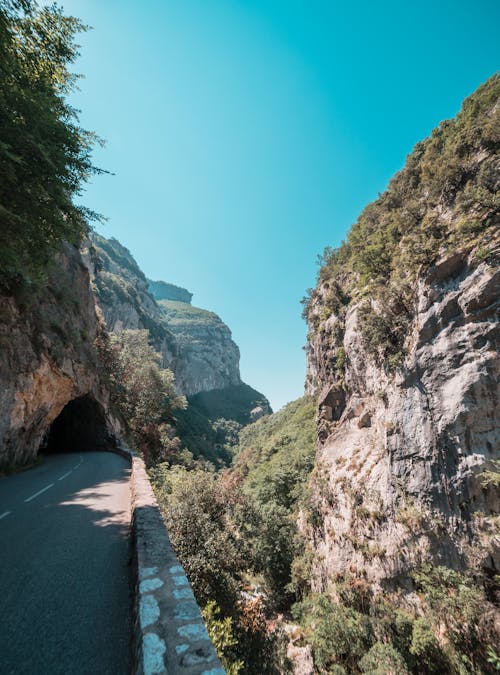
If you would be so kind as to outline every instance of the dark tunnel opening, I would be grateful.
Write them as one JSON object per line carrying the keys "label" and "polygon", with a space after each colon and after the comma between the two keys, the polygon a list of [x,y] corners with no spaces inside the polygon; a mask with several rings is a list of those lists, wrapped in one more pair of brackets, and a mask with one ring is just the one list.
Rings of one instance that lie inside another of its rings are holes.
{"label": "dark tunnel opening", "polygon": [[85,395],[69,402],[52,424],[40,449],[43,453],[53,453],[76,452],[110,449],[113,440],[107,429],[104,411],[101,405],[90,395]]}

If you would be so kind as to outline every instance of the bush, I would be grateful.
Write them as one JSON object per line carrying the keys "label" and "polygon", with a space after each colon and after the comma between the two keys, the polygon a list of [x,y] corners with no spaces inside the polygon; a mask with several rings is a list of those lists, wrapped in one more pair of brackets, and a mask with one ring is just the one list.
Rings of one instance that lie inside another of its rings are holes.
{"label": "bush", "polygon": [[429,621],[425,618],[421,617],[416,620],[413,625],[412,639],[410,647],[410,653],[416,657],[417,663],[426,673],[439,673],[448,672],[447,663],[434,634],[429,625]]}
{"label": "bush", "polygon": [[132,438],[133,443],[143,455],[147,464],[166,460],[180,450],[179,440],[174,437],[174,409],[185,407],[185,399],[175,393],[174,374],[169,370],[160,368],[160,357],[149,343],[149,335],[147,330],[126,330],[121,333],[108,335],[102,330],[95,343],[111,390],[112,403],[122,418]]}
{"label": "bush", "polygon": [[315,593],[299,604],[294,606],[294,616],[299,619],[304,629],[305,638],[312,648],[315,666],[322,672],[329,672],[329,668],[336,664],[355,670],[358,661],[365,653],[370,646],[372,638],[372,633],[370,621],[367,616],[353,609],[334,602],[325,595]]}
{"label": "bush", "polygon": [[235,648],[238,644],[238,640],[234,633],[233,623],[233,619],[229,617],[222,618],[220,609],[215,602],[211,599],[202,610],[202,615],[204,620],[210,637],[217,651],[227,675],[238,675],[243,667],[243,662],[237,658]]}
{"label": "bush", "polygon": [[157,469],[153,474],[158,500],[167,525],[172,544],[181,563],[185,569],[198,601],[203,605],[214,599],[226,617],[235,614],[242,572],[246,569],[250,557],[231,523],[231,510],[241,499],[237,484],[226,486],[227,490],[222,490],[216,474],[199,469],[188,470],[179,465],[167,470]]}
{"label": "bush", "polygon": [[376,642],[360,661],[359,665],[361,672],[367,675],[406,675],[409,673],[404,658],[391,644]]}

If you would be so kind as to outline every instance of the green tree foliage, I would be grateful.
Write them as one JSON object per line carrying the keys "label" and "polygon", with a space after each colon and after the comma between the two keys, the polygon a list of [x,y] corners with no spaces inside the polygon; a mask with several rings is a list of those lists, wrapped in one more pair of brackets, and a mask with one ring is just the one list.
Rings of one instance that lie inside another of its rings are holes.
{"label": "green tree foliage", "polygon": [[112,394],[112,402],[129,430],[133,443],[143,455],[147,464],[169,459],[180,450],[180,441],[173,436],[175,420],[173,411],[186,405],[185,398],[177,395],[175,390],[173,373],[169,370],[160,368],[160,356],[149,343],[149,335],[147,330],[126,330],[119,334],[101,333],[96,344],[104,369],[107,374]]}
{"label": "green tree foliage", "polygon": [[399,652],[390,644],[376,642],[362,658],[359,663],[361,673],[368,675],[408,675],[409,671],[403,658]]}
{"label": "green tree foliage", "polygon": [[270,603],[277,608],[286,608],[294,598],[294,589],[290,585],[292,581],[292,567],[294,560],[304,546],[298,535],[296,522],[300,503],[305,491],[308,477],[313,467],[316,441],[315,424],[315,406],[313,400],[307,397],[290,403],[274,415],[266,417],[243,429],[240,434],[240,442],[233,471],[243,477],[243,489],[251,500],[254,518],[240,526],[251,543],[254,554],[255,570],[262,574],[265,580]]}
{"label": "green tree foliage", "polygon": [[[291,566],[299,547],[297,539],[296,515],[308,475],[312,468],[315,445],[314,417],[315,411],[313,401],[306,398],[290,404],[277,414],[265,417],[241,430],[235,465],[218,473],[195,461],[188,467],[160,465],[151,470],[157,495],[176,553],[185,568],[198,600],[203,607],[214,600],[220,611],[215,627],[224,635],[230,618],[237,644],[228,651],[243,662],[242,674],[288,673],[284,636],[279,631],[268,628],[265,612],[272,608],[289,606],[295,595],[286,587],[291,581]],[[257,577],[264,579],[264,596],[244,598],[242,594],[253,587],[248,581]],[[214,430],[227,437],[237,430],[231,427],[214,420]],[[221,646],[220,654],[223,659],[228,655]]]}
{"label": "green tree foliage", "polygon": [[350,607],[334,602],[324,594],[312,595],[294,607],[294,615],[302,624],[307,642],[312,645],[315,665],[320,673],[330,673],[330,667],[336,664],[347,667],[352,672],[357,666],[358,661],[366,652],[371,644],[372,632],[371,624],[367,616]]}
{"label": "green tree foliage", "polygon": [[220,609],[212,599],[202,610],[202,614],[210,637],[220,657],[227,675],[238,675],[243,667],[243,662],[236,657],[234,650],[238,643],[238,640],[234,633],[233,620],[229,615],[222,619]]}
{"label": "green tree foliage", "polygon": [[8,288],[22,281],[31,281],[42,276],[54,251],[63,239],[76,243],[86,231],[88,218],[95,214],[73,203],[74,196],[79,194],[83,182],[98,170],[91,163],[91,151],[97,137],[79,126],[77,112],[68,104],[66,97],[75,88],[76,78],[68,69],[79,54],[74,37],[86,28],[78,19],[66,15],[54,5],[40,8],[31,0],[2,3],[0,12],[0,282]]}
{"label": "green tree foliage", "polygon": [[[444,566],[434,566],[427,564],[415,570],[412,575],[417,587],[427,606],[427,623],[436,631],[440,628],[445,628],[447,637],[450,643],[449,656],[457,658],[458,654],[472,655],[476,652],[480,642],[477,629],[479,619],[484,610],[486,598],[482,589],[477,587],[472,579]],[[414,643],[418,642],[414,634]]]}
{"label": "green tree foliage", "polygon": [[169,467],[159,466],[152,473],[159,501],[175,551],[185,569],[198,601],[203,605],[214,599],[226,617],[234,614],[238,599],[238,590],[247,561],[244,543],[238,536],[233,525],[232,513],[242,501],[241,494],[225,484],[216,474],[197,468],[190,470],[180,466]]}
{"label": "green tree foliage", "polygon": [[341,667],[350,673],[394,674],[417,673],[448,673],[452,675],[480,675],[491,671],[489,657],[495,638],[495,628],[486,622],[481,625],[481,616],[489,609],[484,593],[470,577],[445,567],[425,564],[411,573],[416,587],[411,607],[401,591],[375,595],[363,578],[348,577],[337,580],[333,587],[335,599],[326,594],[311,594],[293,608],[294,615],[301,623],[305,640],[312,645],[314,663],[320,673],[333,672],[332,667]]}

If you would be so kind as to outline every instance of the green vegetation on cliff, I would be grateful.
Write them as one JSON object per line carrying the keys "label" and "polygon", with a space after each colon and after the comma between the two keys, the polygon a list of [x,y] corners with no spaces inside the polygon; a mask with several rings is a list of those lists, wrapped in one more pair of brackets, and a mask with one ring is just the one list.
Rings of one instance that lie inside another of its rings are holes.
{"label": "green vegetation on cliff", "polygon": [[293,566],[303,558],[303,544],[297,532],[297,513],[306,495],[307,480],[313,466],[316,442],[314,418],[315,408],[312,399],[304,398],[289,404],[277,413],[263,417],[240,431],[233,467],[216,473],[202,463],[194,463],[189,467],[158,465],[152,472],[160,505],[168,526],[174,548],[186,570],[199,602],[206,607],[212,631],[219,636],[221,655],[226,666],[239,662],[237,673],[285,673],[289,670],[283,654],[284,637],[279,629],[272,630],[266,621],[270,613],[289,608],[301,591],[293,585]]}
{"label": "green vegetation on cliff", "polygon": [[185,302],[168,300],[161,299],[157,301],[168,324],[180,338],[185,332],[188,340],[192,339],[191,334],[192,330],[198,327],[209,327],[214,326],[218,328],[225,325],[217,314],[208,310],[193,306]]}
{"label": "green vegetation on cliff", "polygon": [[255,522],[252,527],[246,527],[245,535],[250,542],[255,556],[254,569],[263,579],[269,604],[275,609],[287,609],[300,590],[292,581],[293,567],[302,560],[304,543],[297,530],[298,512],[306,496],[308,479],[313,467],[316,448],[315,403],[311,398],[306,397],[290,403],[277,413],[262,419],[242,430],[233,471],[241,477],[243,490],[253,502]]}
{"label": "green vegetation on cliff", "polygon": [[265,414],[269,409],[269,404],[266,398],[262,394],[246,384],[242,383],[238,385],[232,385],[221,389],[217,389],[205,392],[200,392],[190,397],[190,403],[211,420],[222,418],[233,420],[242,425],[248,424],[252,421],[251,416],[251,411],[259,406]]}
{"label": "green vegetation on cliff", "polygon": [[391,367],[397,366],[404,356],[403,345],[411,311],[416,276],[434,263],[443,255],[459,251],[474,251],[478,261],[492,258],[499,221],[500,201],[498,179],[497,155],[500,144],[500,74],[492,77],[465,101],[457,117],[440,124],[429,138],[417,144],[407,159],[406,165],[390,182],[386,191],[374,202],[367,206],[350,230],[346,241],[337,249],[327,248],[322,255],[318,289],[309,291],[304,310],[312,335],[321,330],[325,320],[334,313],[342,320],[350,303],[364,299],[360,313],[362,334],[368,350]]}
{"label": "green vegetation on cliff", "polygon": [[43,277],[54,252],[64,239],[77,244],[87,229],[88,218],[96,215],[72,201],[80,193],[82,184],[97,170],[91,163],[91,151],[97,137],[79,126],[77,112],[68,104],[66,96],[75,88],[76,78],[67,68],[79,56],[74,37],[86,28],[77,18],[66,16],[55,6],[38,8],[35,2],[24,0],[21,2],[5,2],[0,9],[0,126],[2,131],[0,146],[0,282],[8,287]]}
{"label": "green vegetation on cliff", "polygon": [[412,603],[407,603],[404,592],[395,590],[375,595],[367,581],[348,575],[335,581],[335,600],[328,594],[311,594],[293,608],[294,616],[302,624],[303,637],[312,647],[315,667],[317,673],[374,673],[382,675],[389,673],[446,673],[452,675],[464,675],[496,672],[489,666],[494,655],[494,616],[492,612],[484,612],[486,598],[483,590],[478,587],[472,574],[462,574],[444,567],[425,564],[414,570],[412,577],[415,589]]}
{"label": "green vegetation on cliff", "polygon": [[125,330],[119,334],[106,332],[102,329],[96,340],[96,344],[103,373],[111,394],[111,404],[128,432],[132,446],[140,452],[148,465],[166,461],[173,463],[182,460],[180,441],[174,434],[175,417],[173,412],[186,406],[185,398],[176,394],[174,384],[174,376],[171,371],[160,367],[160,357],[149,343],[149,335],[147,330]]}

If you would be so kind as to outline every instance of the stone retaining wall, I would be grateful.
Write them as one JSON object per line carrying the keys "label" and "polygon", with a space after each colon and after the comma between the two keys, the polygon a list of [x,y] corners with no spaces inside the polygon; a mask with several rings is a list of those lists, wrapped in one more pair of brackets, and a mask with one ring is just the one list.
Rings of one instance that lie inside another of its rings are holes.
{"label": "stone retaining wall", "polygon": [[118,451],[129,458],[131,466],[133,571],[134,611],[133,644],[134,674],[142,675],[226,675],[209,637],[200,612],[187,578],[172,549],[166,529],[142,459],[132,453],[123,445]]}

